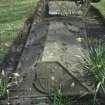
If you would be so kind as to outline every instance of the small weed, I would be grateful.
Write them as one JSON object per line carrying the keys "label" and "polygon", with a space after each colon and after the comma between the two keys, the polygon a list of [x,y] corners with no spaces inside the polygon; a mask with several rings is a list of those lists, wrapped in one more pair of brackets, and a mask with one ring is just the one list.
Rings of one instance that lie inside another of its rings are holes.
{"label": "small weed", "polygon": [[18,85],[19,81],[18,82],[20,75],[17,73],[12,73],[11,76],[8,76],[3,69],[0,74],[0,99],[4,99],[5,98],[9,95],[9,91],[11,87],[16,86]]}
{"label": "small weed", "polygon": [[54,87],[54,95],[53,100],[51,105],[64,105],[63,98],[61,90],[61,87]]}
{"label": "small weed", "polygon": [[0,98],[5,98],[7,96],[8,88],[7,89],[8,85],[7,78],[5,73],[3,69],[0,75]]}

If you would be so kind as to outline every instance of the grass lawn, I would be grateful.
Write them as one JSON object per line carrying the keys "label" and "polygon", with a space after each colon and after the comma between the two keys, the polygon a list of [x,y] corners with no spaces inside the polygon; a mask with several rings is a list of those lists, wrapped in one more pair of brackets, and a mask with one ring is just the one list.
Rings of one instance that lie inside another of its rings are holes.
{"label": "grass lawn", "polygon": [[105,0],[100,0],[100,2],[93,4],[96,8],[100,10],[103,15],[105,16]]}
{"label": "grass lawn", "polygon": [[27,17],[30,15],[28,14],[31,14],[33,9],[34,9],[36,2],[36,0],[0,0],[0,64],[2,60],[7,51],[13,40],[16,37],[16,33],[22,25]]}

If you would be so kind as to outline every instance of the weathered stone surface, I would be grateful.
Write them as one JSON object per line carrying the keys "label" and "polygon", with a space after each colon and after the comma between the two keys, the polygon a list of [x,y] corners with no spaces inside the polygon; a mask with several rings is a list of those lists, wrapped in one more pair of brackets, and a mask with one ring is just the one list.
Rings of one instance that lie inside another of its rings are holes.
{"label": "weathered stone surface", "polygon": [[70,14],[75,15],[82,14],[82,12],[80,6],[77,6],[75,2],[73,1],[51,1],[48,3],[49,7],[49,14],[52,15],[72,15]]}
{"label": "weathered stone surface", "polygon": [[[40,61],[39,66],[38,64],[36,69],[37,71],[38,80],[39,79],[42,85],[45,89],[44,91],[49,91],[49,87],[50,88],[54,86],[51,86],[51,77],[53,76],[59,84],[64,85],[62,86],[63,90],[63,93],[69,95],[81,95],[88,91],[72,77],[65,72],[64,68],[60,67],[60,65],[56,62],[58,62],[65,67],[68,71],[73,73],[75,77],[77,77],[81,82],[81,83],[86,85],[86,87],[90,88],[90,90],[94,88],[94,82],[93,82],[87,78],[85,78],[85,74],[84,71],[81,70],[79,66],[79,61],[83,60],[81,56],[83,55],[82,50],[86,51],[85,50],[82,46],[80,42],[77,41],[78,38],[82,38],[83,39],[81,35],[83,34],[85,30],[81,30],[80,27],[75,25],[75,21],[73,25],[72,23],[73,21],[70,23],[71,20],[67,23],[66,20],[62,22],[62,20],[57,20],[59,21],[50,21],[49,26],[46,42],[45,47],[44,45],[44,50],[42,58]],[[48,86],[45,85],[46,81],[49,83]],[[77,34],[77,31],[79,31],[80,35]],[[87,84],[91,82],[91,86]],[[54,32],[54,34],[51,34],[51,32]],[[83,24],[81,20],[80,19],[82,25]],[[69,28],[67,28],[68,26],[69,24]],[[39,88],[41,88],[40,86],[39,84]],[[45,77],[45,82],[44,80]],[[66,24],[64,24],[65,22]]]}

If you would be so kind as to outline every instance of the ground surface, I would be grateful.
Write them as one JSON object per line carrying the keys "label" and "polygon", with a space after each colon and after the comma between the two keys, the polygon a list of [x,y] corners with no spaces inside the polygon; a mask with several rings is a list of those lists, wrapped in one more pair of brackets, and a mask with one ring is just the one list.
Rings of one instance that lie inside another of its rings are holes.
{"label": "ground surface", "polygon": [[[12,98],[11,100],[13,104],[14,105],[16,105],[16,103],[20,103],[20,105],[42,105],[45,103],[41,104],[37,104],[37,101],[29,97],[34,96],[44,95],[33,88],[33,82],[37,81],[36,82],[38,87],[42,90],[49,90],[46,92],[51,92],[51,88],[50,88],[52,85],[51,81],[52,77],[53,77],[59,81],[60,84],[62,81],[63,89],[64,93],[71,95],[83,94],[95,89],[93,89],[94,85],[90,78],[86,78],[83,71],[78,67],[78,63],[81,59],[81,55],[82,55],[81,51],[86,51],[86,47],[84,44],[84,39],[86,35],[90,36],[99,37],[104,37],[104,33],[105,33],[103,25],[98,21],[94,18],[96,16],[91,16],[85,19],[78,17],[58,17],[54,16],[49,18],[44,18],[45,20],[38,24],[34,23],[33,24],[27,41],[19,63],[17,69],[23,77],[23,81],[17,89],[13,92],[11,96],[14,97],[14,96],[18,98],[14,100]],[[72,72],[74,76],[74,77],[69,75],[65,72],[65,68],[69,73]],[[79,78],[78,79],[81,83],[75,80],[75,77]],[[47,83],[43,80],[47,78]],[[86,22],[85,26],[84,22]],[[42,86],[40,84],[41,82]],[[37,76],[36,74],[37,71]],[[21,98],[24,97],[26,98]]]}
{"label": "ground surface", "polygon": [[[63,86],[63,92],[66,94],[73,95],[82,94],[82,95],[92,90],[94,90],[93,87],[94,87],[94,83],[92,83],[91,78],[87,78],[87,77],[82,70],[78,67],[78,63],[81,59],[81,55],[82,55],[81,51],[85,50],[86,52],[86,47],[84,44],[83,45],[86,34],[90,37],[91,36],[96,37],[94,38],[99,37],[99,38],[104,37],[104,33],[105,33],[103,25],[98,21],[94,18],[96,16],[89,16],[85,21],[81,18],[77,17],[72,17],[64,18],[66,17],[59,18],[55,16],[56,17],[51,17],[48,19],[38,24],[33,24],[27,41],[22,55],[18,66],[18,70],[19,70],[22,76],[24,76],[24,80],[22,84],[17,90],[17,93],[16,91],[12,93],[12,97],[13,96],[27,97],[44,95],[33,88],[33,82],[37,81],[36,82],[37,87],[41,90],[48,91],[46,92],[51,92],[52,87],[51,89],[50,87],[52,86],[51,79],[53,77],[59,81]],[[20,97],[21,105],[29,104],[29,105],[33,103],[33,100],[29,98],[27,99],[26,97],[23,101]],[[75,77],[69,76],[68,76],[67,72],[64,71],[65,67],[68,71],[73,73]],[[76,77],[81,81],[82,85],[74,79]],[[87,92],[87,89],[83,87],[85,86],[89,89]],[[82,39],[83,43],[79,43]],[[14,100],[15,103],[18,100]],[[85,26],[84,22],[86,22]],[[36,73],[37,71],[37,75],[36,77]],[[46,79],[47,81],[43,80]]]}
{"label": "ground surface", "polygon": [[10,46],[12,42],[16,36],[16,32],[20,29],[21,26],[22,28],[22,25],[27,17],[30,15],[28,14],[31,14],[33,9],[34,9],[36,2],[36,0],[0,0],[0,62],[1,62],[5,54],[6,52],[7,54],[8,49]]}

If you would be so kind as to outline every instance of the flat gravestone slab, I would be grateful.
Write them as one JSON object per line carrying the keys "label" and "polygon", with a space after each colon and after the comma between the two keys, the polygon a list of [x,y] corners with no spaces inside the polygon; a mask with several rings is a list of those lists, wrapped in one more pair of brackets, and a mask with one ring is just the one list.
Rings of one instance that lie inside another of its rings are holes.
{"label": "flat gravestone slab", "polygon": [[[90,77],[87,77],[86,73],[80,68],[80,64],[79,61],[83,62],[82,61],[83,51],[87,52],[86,51],[86,49],[83,43],[81,43],[76,39],[80,38],[83,40],[84,40],[84,36],[83,36],[85,29],[84,31],[82,26],[83,24],[81,18],[78,22],[78,26],[75,19],[74,21],[64,19],[66,20],[53,20],[49,22],[48,32],[44,49],[42,56],[42,58],[39,63],[36,67],[37,77],[36,84],[39,89],[41,89],[41,91],[45,91],[50,93],[53,89],[52,88],[53,86],[51,85],[52,81],[51,78],[55,78],[55,80],[59,83],[57,84],[62,84],[63,92],[63,94],[70,95],[82,95],[87,92],[92,92],[92,91],[94,88],[94,83]],[[69,73],[72,73],[74,77],[71,76],[66,73],[68,72],[65,72],[65,68]],[[79,79],[78,83],[75,78]],[[79,24],[82,24],[82,25],[79,26]],[[40,81],[40,84],[37,82]],[[80,85],[79,81],[80,82],[82,83]],[[42,86],[40,85],[41,83],[42,85]],[[63,66],[64,68],[61,67]],[[88,89],[85,88],[87,87]]]}
{"label": "flat gravestone slab", "polygon": [[[37,24],[38,25],[33,24],[31,31],[29,36],[19,63],[18,68],[20,72],[20,74],[25,76],[24,80],[20,87],[16,90],[18,91],[13,92],[11,96],[14,97],[18,96],[20,98],[24,96],[26,97],[37,96],[43,96],[46,94],[46,90],[47,90],[47,94],[53,91],[52,84],[51,80],[52,78],[58,81],[58,84],[62,84],[62,91],[64,95],[83,95],[87,93],[87,94],[94,91],[94,83],[91,78],[86,75],[85,75],[84,71],[81,70],[79,66],[78,61],[81,61],[82,51],[81,53],[82,50],[87,51],[85,45],[83,44],[84,40],[84,36],[85,32],[84,25],[81,19],[76,17],[68,17],[66,18],[56,18],[50,19],[43,23]],[[25,103],[29,103],[29,105],[31,105],[32,101],[32,98],[27,98],[24,100],[22,100],[21,105],[25,105]],[[45,92],[45,93],[39,91],[33,87],[33,83],[35,83],[38,89]],[[83,42],[81,43],[77,41],[78,38],[83,40]]]}

